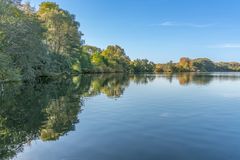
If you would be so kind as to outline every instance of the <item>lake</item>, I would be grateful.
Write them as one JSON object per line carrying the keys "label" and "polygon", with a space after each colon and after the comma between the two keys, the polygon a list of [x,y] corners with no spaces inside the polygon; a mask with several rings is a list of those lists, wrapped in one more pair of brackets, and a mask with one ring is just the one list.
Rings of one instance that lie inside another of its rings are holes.
{"label": "lake", "polygon": [[130,75],[122,74],[84,75],[70,79],[47,82],[32,83],[28,84],[12,83],[1,84],[0,97],[0,159],[29,160],[161,160],[240,160],[240,73],[184,73],[182,74],[160,74]]}

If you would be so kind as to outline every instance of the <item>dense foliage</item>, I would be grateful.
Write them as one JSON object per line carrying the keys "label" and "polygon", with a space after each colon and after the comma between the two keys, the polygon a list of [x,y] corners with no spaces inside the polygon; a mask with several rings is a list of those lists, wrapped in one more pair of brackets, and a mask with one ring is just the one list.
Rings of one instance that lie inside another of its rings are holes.
{"label": "dense foliage", "polygon": [[131,66],[131,69],[132,67],[134,73],[150,73],[154,71],[155,69],[155,64],[152,62],[146,59],[142,59],[142,60],[140,59],[139,59],[132,61]]}
{"label": "dense foliage", "polygon": [[40,77],[44,77],[53,78],[59,76],[69,76],[74,74],[87,73],[107,73],[126,72],[130,73],[163,72],[193,72],[200,71],[204,72],[215,71],[240,71],[240,63],[233,62],[231,63],[215,63],[206,58],[192,60],[188,58],[181,58],[179,63],[170,62],[166,64],[156,64],[145,59],[131,60],[126,54],[123,48],[117,45],[110,45],[104,50],[94,46],[84,45],[82,38],[83,34],[80,30],[80,24],[76,20],[74,15],[63,9],[57,4],[52,2],[45,2],[41,3],[37,11],[32,8],[28,3],[22,5],[21,0],[0,0],[0,81],[33,81]]}

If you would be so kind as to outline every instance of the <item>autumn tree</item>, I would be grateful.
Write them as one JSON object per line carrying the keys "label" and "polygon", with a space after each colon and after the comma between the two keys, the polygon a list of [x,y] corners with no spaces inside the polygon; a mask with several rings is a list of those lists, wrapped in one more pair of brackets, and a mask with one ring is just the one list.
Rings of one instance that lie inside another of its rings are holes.
{"label": "autumn tree", "polygon": [[190,59],[186,57],[182,57],[179,62],[178,65],[177,65],[180,71],[191,71],[191,60]]}

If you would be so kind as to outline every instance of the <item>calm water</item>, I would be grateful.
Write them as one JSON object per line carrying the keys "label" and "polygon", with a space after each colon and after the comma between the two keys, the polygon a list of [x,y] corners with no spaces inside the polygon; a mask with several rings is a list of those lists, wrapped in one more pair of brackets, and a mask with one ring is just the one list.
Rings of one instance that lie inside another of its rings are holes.
{"label": "calm water", "polygon": [[70,80],[66,80],[34,84],[1,84],[0,97],[0,159],[31,160],[161,160],[240,160],[240,73],[232,73],[188,74],[172,75],[168,74],[162,75],[89,75],[74,78]]}

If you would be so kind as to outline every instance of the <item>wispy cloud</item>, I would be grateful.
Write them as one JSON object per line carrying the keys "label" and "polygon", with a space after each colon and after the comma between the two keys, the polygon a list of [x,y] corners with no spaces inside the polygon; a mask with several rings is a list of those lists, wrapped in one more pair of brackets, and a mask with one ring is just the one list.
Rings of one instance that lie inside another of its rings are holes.
{"label": "wispy cloud", "polygon": [[204,28],[212,26],[214,24],[203,24],[187,23],[181,23],[169,21],[167,21],[157,24],[150,25],[153,26],[168,27],[185,27],[200,28]]}
{"label": "wispy cloud", "polygon": [[220,44],[208,46],[208,48],[230,48],[228,49],[233,48],[240,48],[240,43],[226,43],[224,44]]}

